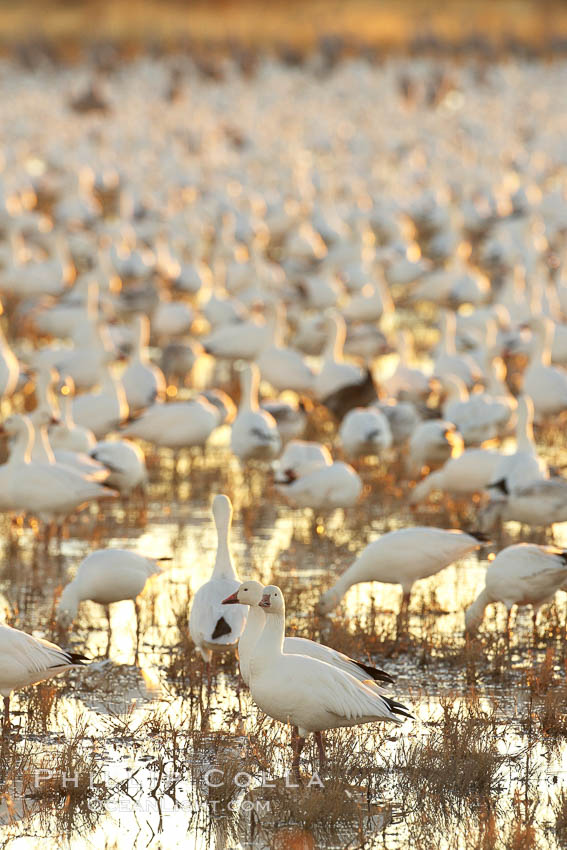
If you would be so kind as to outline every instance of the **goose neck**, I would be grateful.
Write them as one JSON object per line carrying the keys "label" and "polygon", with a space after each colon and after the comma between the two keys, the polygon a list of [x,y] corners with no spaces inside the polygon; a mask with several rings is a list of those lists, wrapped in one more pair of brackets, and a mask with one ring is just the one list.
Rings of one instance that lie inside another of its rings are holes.
{"label": "goose neck", "polygon": [[266,616],[263,610],[257,605],[249,606],[249,608],[245,629],[242,634],[238,645],[238,649],[241,665],[248,667],[249,663],[257,642],[265,628]]}
{"label": "goose neck", "polygon": [[272,666],[275,658],[283,654],[283,645],[285,634],[285,613],[274,613],[266,616],[265,626],[261,634],[261,638],[257,641],[251,661],[251,667],[256,671],[268,666]]}
{"label": "goose neck", "polygon": [[258,375],[258,371],[252,367],[248,367],[243,371],[241,379],[241,397],[240,406],[242,410],[249,410],[254,411],[258,409],[258,386],[259,380]]}

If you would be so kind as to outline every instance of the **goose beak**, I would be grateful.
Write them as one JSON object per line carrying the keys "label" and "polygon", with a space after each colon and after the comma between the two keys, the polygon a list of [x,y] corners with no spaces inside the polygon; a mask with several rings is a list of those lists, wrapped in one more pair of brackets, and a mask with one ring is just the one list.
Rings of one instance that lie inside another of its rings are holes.
{"label": "goose beak", "polygon": [[222,604],[237,604],[239,603],[238,596],[238,591],[237,591],[232,594],[222,601]]}
{"label": "goose beak", "polygon": [[271,606],[270,599],[270,595],[268,594],[264,594],[261,601],[259,602],[259,606],[263,608],[270,608]]}

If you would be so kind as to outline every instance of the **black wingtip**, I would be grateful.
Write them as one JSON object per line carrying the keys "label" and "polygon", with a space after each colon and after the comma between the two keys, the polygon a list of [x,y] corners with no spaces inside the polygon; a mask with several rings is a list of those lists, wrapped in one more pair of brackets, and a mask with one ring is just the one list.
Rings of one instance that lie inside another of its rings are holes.
{"label": "black wingtip", "polygon": [[65,655],[69,661],[71,663],[79,665],[84,665],[90,662],[91,659],[79,653],[69,652],[65,652]]}
{"label": "black wingtip", "polygon": [[465,532],[470,536],[474,538],[481,543],[492,543],[491,535],[475,530]]}
{"label": "black wingtip", "polygon": [[373,680],[378,681],[384,682],[390,684],[394,683],[394,678],[384,671],[358,661],[355,661],[356,665],[367,673]]}
{"label": "black wingtip", "polygon": [[213,640],[222,637],[231,633],[232,629],[230,625],[225,621],[224,617],[220,617],[215,626],[215,628],[211,636]]}
{"label": "black wingtip", "polygon": [[382,697],[387,704],[392,713],[412,719],[415,719],[414,715],[410,712],[408,708],[402,704],[394,700],[384,696]]}
{"label": "black wingtip", "polygon": [[494,489],[500,492],[505,495],[509,495],[509,491],[506,479],[501,479],[497,481],[490,483],[487,489]]}

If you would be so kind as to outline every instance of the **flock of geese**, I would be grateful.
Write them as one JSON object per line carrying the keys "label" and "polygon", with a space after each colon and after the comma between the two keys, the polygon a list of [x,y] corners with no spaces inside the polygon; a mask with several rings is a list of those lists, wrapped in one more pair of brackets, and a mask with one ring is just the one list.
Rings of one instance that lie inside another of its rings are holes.
{"label": "flock of geese", "polygon": [[[225,465],[241,467],[243,488],[253,476],[272,485],[277,510],[309,511],[324,524],[330,511],[354,512],[362,500],[379,505],[385,487],[398,507],[449,504],[465,508],[466,530],[407,525],[367,544],[343,576],[330,576],[316,611],[328,616],[357,582],[399,584],[403,595],[398,626],[404,628],[413,585],[474,552],[511,521],[539,534],[567,520],[567,481],[549,461],[546,440],[561,433],[567,409],[567,288],[565,242],[567,203],[557,177],[561,147],[554,147],[553,115],[522,137],[532,156],[510,149],[510,127],[525,117],[525,100],[509,93],[512,114],[502,134],[497,123],[475,128],[459,116],[456,98],[430,117],[433,129],[414,156],[410,121],[399,128],[399,102],[386,104],[378,148],[361,142],[381,130],[361,121],[360,138],[343,124],[340,137],[306,124],[294,141],[266,127],[255,101],[244,109],[261,134],[240,144],[218,119],[224,101],[195,93],[195,112],[216,128],[207,145],[174,135],[164,154],[144,97],[131,94],[143,120],[130,126],[126,153],[119,132],[120,114],[106,116],[91,135],[74,124],[64,158],[36,133],[25,141],[38,150],[21,170],[21,110],[30,109],[30,93],[22,83],[0,185],[0,427],[5,460],[0,467],[0,510],[9,517],[17,539],[27,523],[49,546],[56,545],[71,517],[87,506],[95,522],[104,520],[106,502],[124,502],[147,491],[147,457],[221,451]],[[212,576],[192,598],[189,633],[207,665],[214,652],[238,648],[241,674],[259,708],[293,728],[296,765],[305,735],[315,732],[322,758],[324,730],[379,720],[401,722],[412,714],[383,691],[390,675],[312,641],[285,636],[285,604],[280,588],[239,579],[227,544],[233,508],[224,494],[212,502],[219,544]],[[465,630],[472,636],[490,604],[541,606],[567,585],[567,550],[522,541],[500,550],[486,571],[485,587],[465,615]],[[139,621],[139,596],[161,563],[124,549],[103,549],[89,553],[57,602],[59,627],[70,630],[84,599],[105,606],[131,598]],[[86,662],[83,657],[5,625],[0,627],[0,687],[8,720],[10,692]],[[507,72],[485,81],[486,91],[463,70],[458,80],[474,116],[477,97],[499,109]],[[289,89],[266,70],[273,113],[287,127],[290,105],[314,91]],[[368,92],[367,70],[347,65],[337,73],[351,92]],[[472,177],[453,179],[464,152],[479,159]],[[55,85],[45,99],[54,116],[66,117]],[[446,134],[441,169],[433,140],[449,126],[456,132]],[[330,154],[338,162],[336,180],[324,169]],[[108,151],[114,151],[122,170],[108,168]],[[375,150],[383,150],[384,164],[375,165]],[[477,134],[488,134],[483,156]],[[534,117],[546,106],[534,100]],[[273,85],[284,93],[274,103]]]}

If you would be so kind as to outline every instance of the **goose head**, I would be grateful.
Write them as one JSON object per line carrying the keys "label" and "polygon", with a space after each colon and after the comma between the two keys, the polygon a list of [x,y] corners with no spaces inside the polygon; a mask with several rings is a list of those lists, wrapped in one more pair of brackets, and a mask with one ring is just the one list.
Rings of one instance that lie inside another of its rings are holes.
{"label": "goose head", "polygon": [[0,429],[1,433],[10,437],[16,437],[25,433],[30,434],[32,431],[32,425],[28,417],[17,414],[13,414],[4,421]]}
{"label": "goose head", "polygon": [[262,584],[256,581],[248,580],[240,585],[237,591],[223,600],[222,604],[240,604],[252,606],[258,606],[262,599],[264,592],[264,588]]}
{"label": "goose head", "polygon": [[277,586],[266,586],[263,590],[263,594],[259,606],[268,614],[279,614],[281,615],[285,613],[285,604],[282,592]]}

